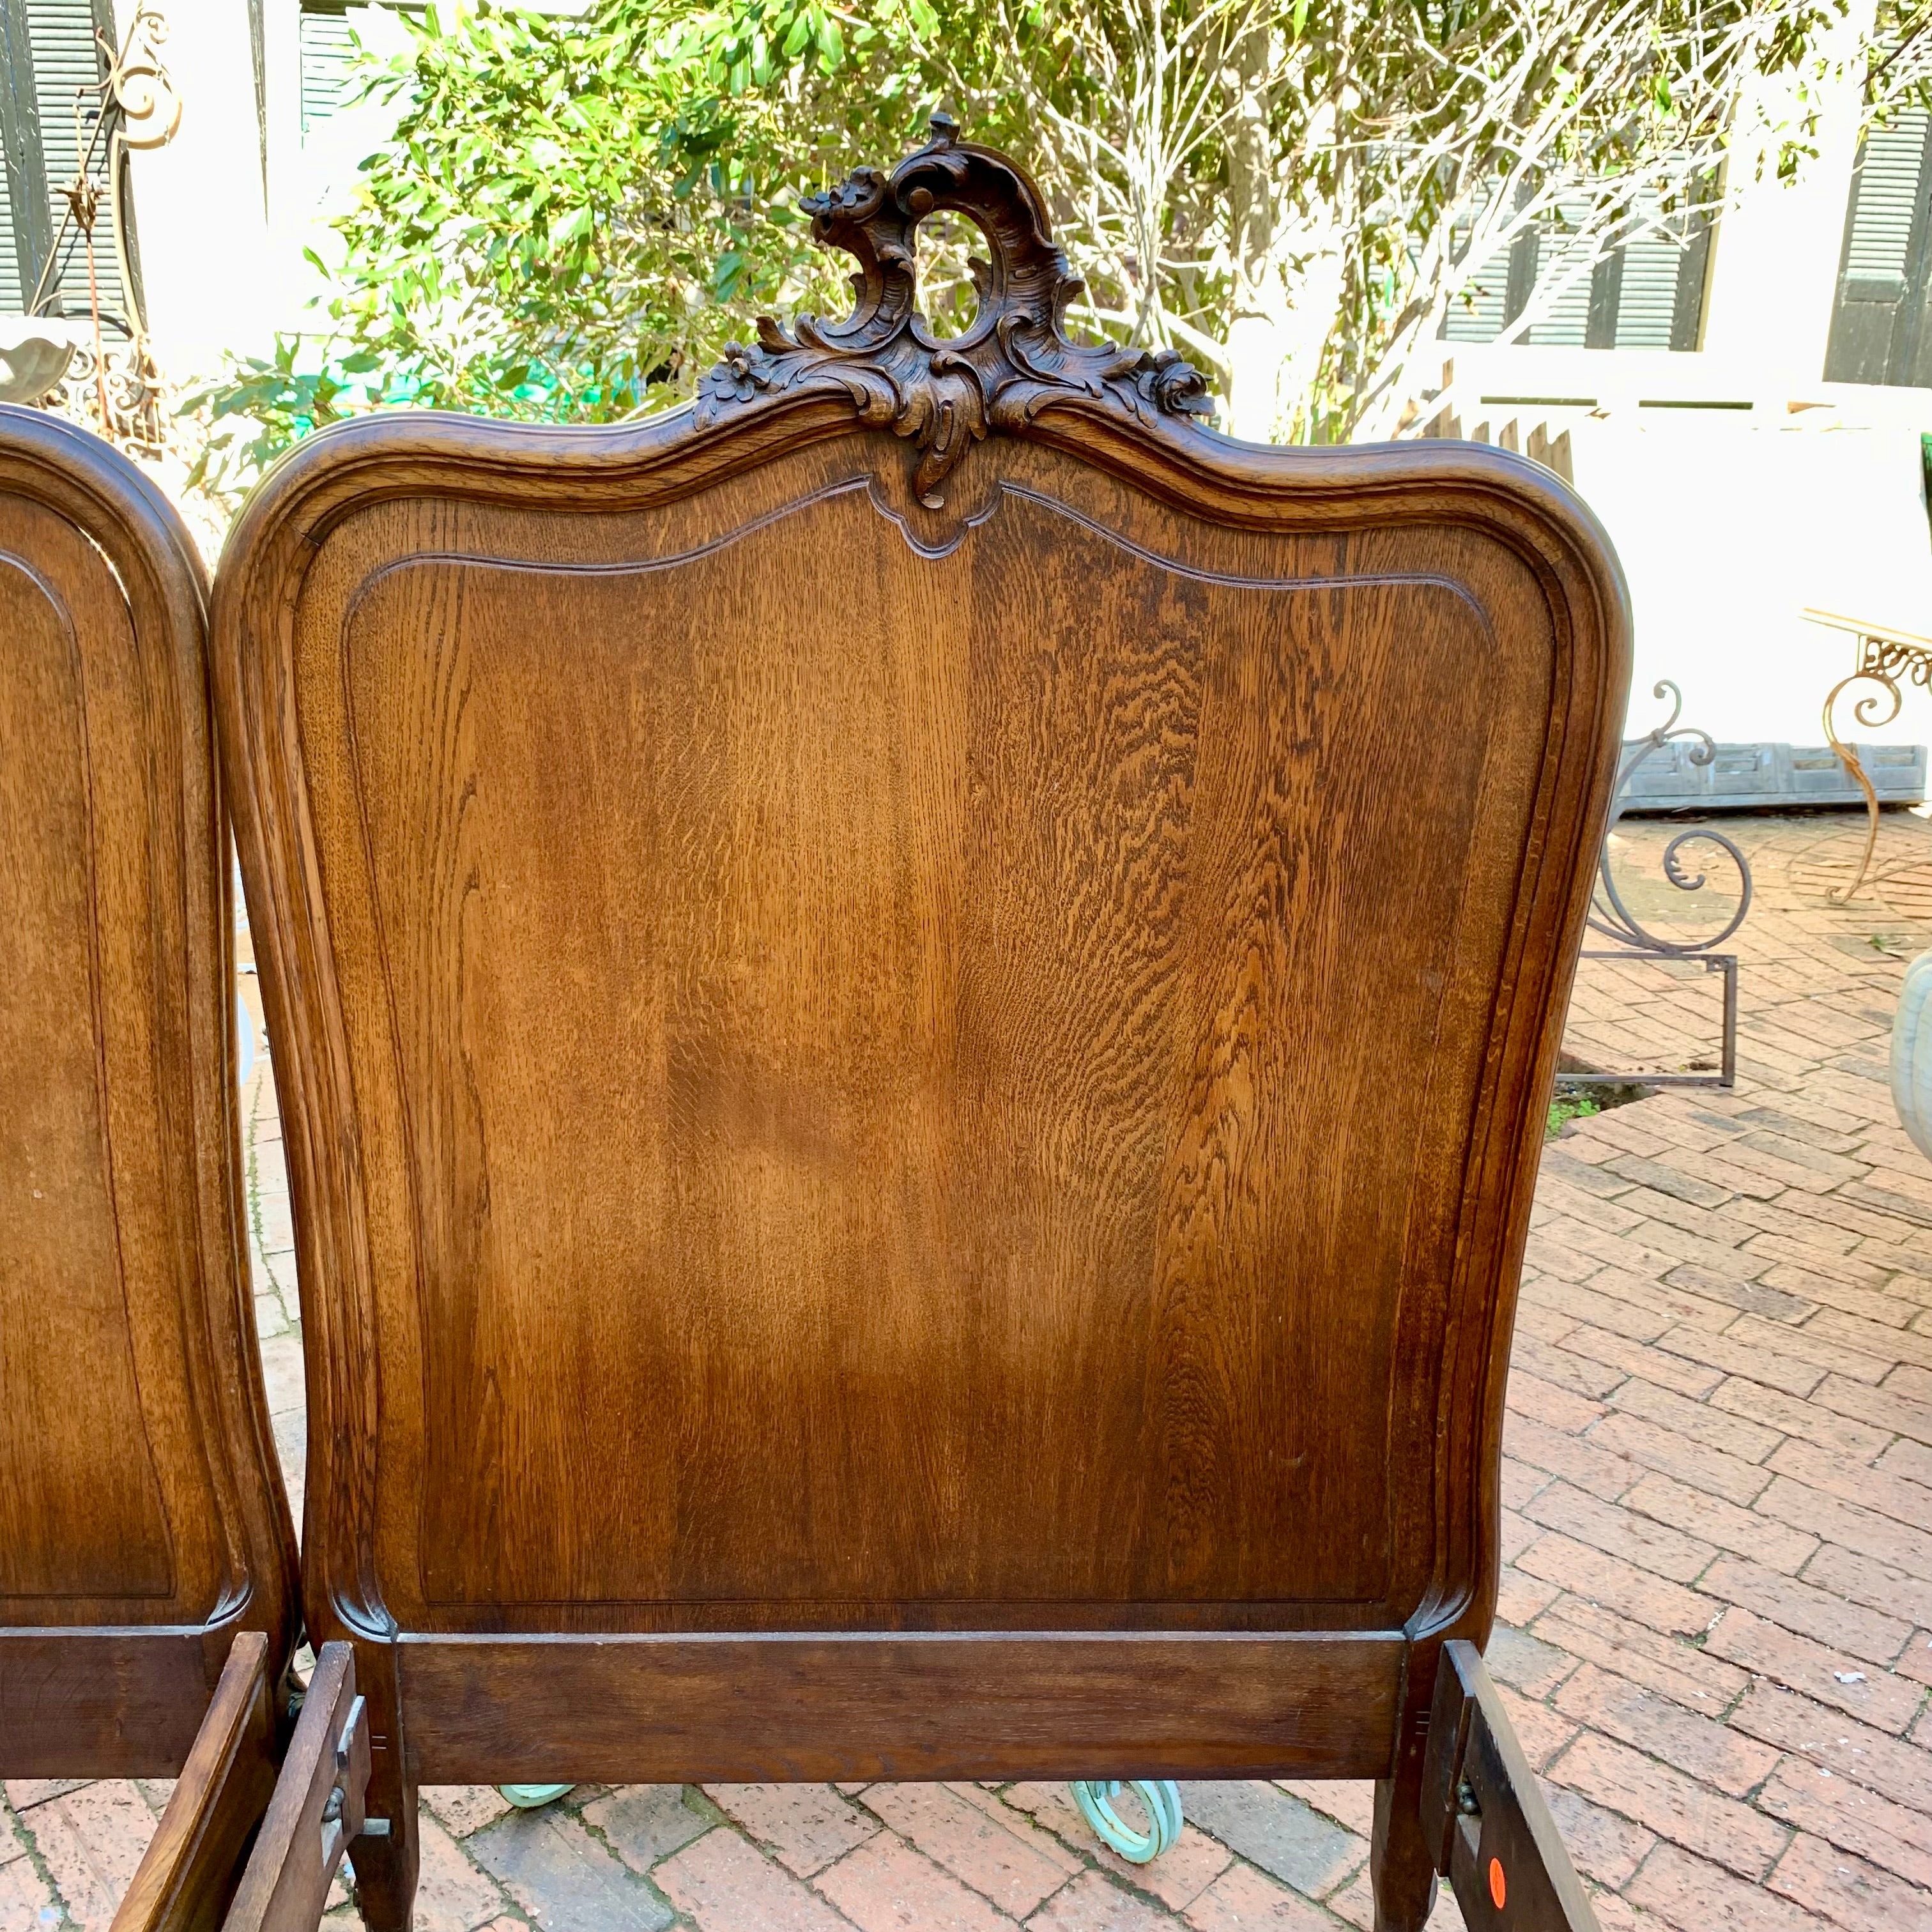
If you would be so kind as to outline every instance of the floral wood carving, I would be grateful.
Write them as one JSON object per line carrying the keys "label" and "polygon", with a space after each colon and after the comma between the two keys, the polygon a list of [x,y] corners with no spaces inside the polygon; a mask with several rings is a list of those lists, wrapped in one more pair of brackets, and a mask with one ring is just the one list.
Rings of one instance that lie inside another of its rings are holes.
{"label": "floral wood carving", "polygon": [[[930,509],[942,506],[941,482],[976,440],[1025,424],[1042,406],[1082,397],[1149,423],[1164,416],[1184,422],[1210,412],[1204,378],[1175,352],[1076,344],[1064,332],[1065,310],[1084,286],[1052,239],[1040,190],[1022,169],[996,151],[956,140],[956,124],[943,113],[932,118],[932,140],[891,172],[862,167],[838,187],[804,200],[817,241],[850,254],[860,262],[854,313],[842,322],[800,316],[790,332],[772,317],[759,318],[756,344],[728,343],[724,359],[701,379],[698,409],[700,424],[800,388],[844,389],[866,421],[912,440],[922,453],[913,477],[914,494]],[[991,261],[972,260],[979,309],[970,328],[955,340],[935,339],[916,308],[914,236],[920,220],[935,210],[953,210],[971,218],[988,238]]]}

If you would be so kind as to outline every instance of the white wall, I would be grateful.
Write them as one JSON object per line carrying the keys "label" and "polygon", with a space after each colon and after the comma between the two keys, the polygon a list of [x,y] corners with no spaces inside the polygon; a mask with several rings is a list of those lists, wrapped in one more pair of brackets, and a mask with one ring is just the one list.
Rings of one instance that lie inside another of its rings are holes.
{"label": "white wall", "polygon": [[[1726,188],[1737,198],[1714,234],[1701,347],[1718,357],[1742,357],[1758,365],[1783,370],[1801,384],[1818,380],[1823,368],[1862,110],[1864,62],[1859,50],[1872,32],[1876,0],[1848,0],[1847,10],[1820,35],[1814,57],[1802,73],[1760,80],[1742,101],[1726,173]],[[1787,130],[1800,125],[1807,115],[1816,115],[1808,144],[1814,152],[1789,183],[1777,179],[1775,158]]]}
{"label": "white wall", "polygon": [[[321,326],[311,304],[329,291],[304,257],[306,248],[327,255],[336,245],[328,223],[355,191],[358,163],[387,138],[396,110],[371,103],[347,111],[302,136],[298,0],[266,0],[263,11],[267,168],[266,184],[247,0],[174,0],[166,9],[170,32],[160,51],[183,107],[178,130],[166,146],[133,156],[134,191],[149,326],[158,357],[167,374],[187,382],[219,373],[226,355],[267,355],[276,334]],[[350,21],[378,53],[393,53],[407,44],[406,29],[390,8],[352,7]]]}
{"label": "white wall", "polygon": [[167,372],[188,380],[218,370],[224,350],[264,340],[271,290],[262,272],[268,233],[247,0],[178,0],[166,8],[169,34],[160,51],[182,104],[179,128],[166,146],[132,155],[133,193],[148,321],[158,358]]}
{"label": "white wall", "polygon": [[[340,260],[341,245],[331,224],[352,206],[359,180],[359,164],[388,141],[404,104],[368,98],[343,106],[304,134],[301,128],[299,58],[291,36],[290,64],[278,86],[274,110],[286,133],[274,199],[272,245],[277,280],[278,326],[287,332],[318,326],[309,304],[327,300],[330,286],[306,259],[309,250],[333,268]],[[373,56],[386,60],[406,52],[412,44],[409,29],[394,8],[380,5],[351,5],[347,14],[350,26]],[[279,0],[294,15],[296,0]]]}
{"label": "white wall", "polygon": [[[1453,346],[1453,382],[1418,404],[1422,420],[1448,406],[1470,434],[1486,422],[1492,441],[1513,418],[1522,442],[1538,422],[1569,434],[1575,484],[1611,534],[1631,586],[1636,652],[1630,724],[1636,734],[1660,718],[1652,686],[1667,677],[1683,691],[1685,718],[1723,742],[1822,743],[1822,699],[1856,662],[1855,640],[1804,620],[1802,608],[1818,606],[1893,629],[1932,636],[1932,525],[1928,520],[1918,435],[1932,430],[1932,390],[1826,384],[1822,374],[1858,134],[1862,82],[1856,46],[1873,19],[1873,0],[1854,0],[1802,82],[1768,82],[1746,106],[1728,178],[1738,198],[1714,239],[1702,348],[1684,353]],[[1778,137],[1765,124],[1787,120],[1808,102],[1818,109],[1815,154],[1792,185],[1779,182],[1767,160]],[[1839,726],[1860,741],[1932,743],[1932,694],[1909,688],[1900,717],[1886,729],[1866,729],[1841,711]],[[1546,409],[1495,398],[1592,398],[1586,409]]]}
{"label": "white wall", "polygon": [[[1852,667],[1855,640],[1802,620],[1802,608],[1815,605],[1896,629],[1932,635],[1932,523],[1928,523],[1917,426],[1897,421],[1831,428],[1774,423],[1748,428],[1714,411],[1622,412],[1572,435],[1576,484],[1608,529],[1630,584],[1636,655],[1630,716],[1634,735],[1657,721],[1660,709],[1649,694],[1656,680],[1669,677],[1683,690],[1685,718],[1723,742],[1823,742],[1820,712],[1826,692]],[[1868,730],[1840,712],[1840,731],[1862,742],[1932,742],[1932,695],[1916,691],[1889,729]],[[1932,430],[1932,393],[1924,394],[1924,427]]]}

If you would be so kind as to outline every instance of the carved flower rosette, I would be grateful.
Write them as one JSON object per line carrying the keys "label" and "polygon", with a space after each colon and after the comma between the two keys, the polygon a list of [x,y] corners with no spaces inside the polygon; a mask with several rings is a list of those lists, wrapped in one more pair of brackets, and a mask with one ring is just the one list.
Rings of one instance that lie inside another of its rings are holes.
{"label": "carved flower rosette", "polygon": [[[760,317],[755,344],[728,343],[724,359],[701,379],[697,410],[700,425],[800,388],[844,390],[864,420],[910,440],[921,453],[913,478],[914,494],[929,509],[943,504],[942,482],[975,440],[1022,425],[1046,405],[1083,397],[1150,424],[1163,417],[1185,423],[1210,412],[1204,378],[1171,348],[1154,351],[1070,340],[1064,327],[1066,309],[1084,287],[1051,236],[1040,189],[1017,165],[994,151],[958,141],[950,118],[934,116],[932,142],[904,159],[890,176],[868,167],[802,202],[817,241],[856,258],[856,308],[842,322],[800,316],[790,330],[772,317]],[[991,260],[971,261],[979,304],[972,326],[954,340],[935,338],[916,307],[915,234],[921,220],[938,209],[968,216],[986,235]]]}

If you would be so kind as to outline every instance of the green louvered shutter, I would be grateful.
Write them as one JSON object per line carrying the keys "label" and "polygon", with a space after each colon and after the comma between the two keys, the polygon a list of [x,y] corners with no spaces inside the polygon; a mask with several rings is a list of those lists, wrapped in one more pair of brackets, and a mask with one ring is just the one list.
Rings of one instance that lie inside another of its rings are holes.
{"label": "green louvered shutter", "polygon": [[302,88],[302,126],[304,138],[313,127],[334,114],[345,88],[355,50],[346,4],[314,4],[314,0],[305,0],[299,17],[299,47]]}
{"label": "green louvered shutter", "polygon": [[[81,156],[94,130],[103,107],[100,86],[109,69],[97,35],[112,41],[115,27],[112,0],[26,0],[50,209],[56,239],[51,289],[58,292],[59,310],[70,316],[86,317],[90,308],[87,244],[78,226],[70,218],[65,190],[76,179]],[[92,248],[99,302],[104,319],[127,320],[130,305],[118,266],[112,228],[107,169],[109,144],[104,137],[96,142],[89,173],[100,199]]]}
{"label": "green louvered shutter", "polygon": [[32,53],[24,0],[0,0],[0,164],[4,164],[4,183],[0,183],[0,308],[15,314],[22,310],[51,240],[38,106],[32,82]]}
{"label": "green louvered shutter", "polygon": [[[25,294],[22,286],[22,272],[15,226],[10,183],[0,183],[0,314],[19,314],[23,310]],[[0,85],[4,85],[4,75],[0,75]]]}
{"label": "green louvered shutter", "polygon": [[1534,325],[1522,339],[1533,346],[1579,347],[1588,345],[1596,278],[1590,272],[1570,273],[1577,244],[1574,238],[1574,226],[1587,216],[1588,204],[1558,204],[1564,226],[1552,221],[1539,236],[1538,257],[1534,272],[1538,279],[1569,277],[1543,319]]}
{"label": "green louvered shutter", "polygon": [[1634,238],[1620,250],[1617,304],[1612,331],[1612,346],[1620,348],[1669,349],[1678,346],[1673,334],[1677,316],[1679,278],[1689,265],[1687,251],[1668,236],[1652,232]]}
{"label": "green louvered shutter", "polygon": [[[1510,274],[1510,254],[1504,250],[1480,266],[1460,290],[1452,296],[1440,331],[1442,339],[1454,342],[1485,343],[1494,340],[1507,322]],[[1451,244],[1458,250],[1467,246],[1470,223],[1458,224]]]}
{"label": "green louvered shutter", "polygon": [[[1522,339],[1538,346],[1689,350],[1696,348],[1708,254],[1708,228],[1700,218],[1684,242],[1669,232],[1648,231],[1613,250],[1587,273],[1573,277],[1546,315]],[[1562,226],[1552,220],[1540,233],[1520,238],[1516,247],[1485,263],[1452,300],[1440,332],[1444,340],[1474,343],[1492,342],[1522,310],[1538,278],[1562,272],[1564,251],[1572,244]],[[1569,218],[1580,220],[1584,211],[1579,207]]]}
{"label": "green louvered shutter", "polygon": [[1886,127],[1872,128],[1862,146],[1850,195],[1825,375],[1827,380],[1884,384],[1923,382],[1929,380],[1919,366],[1932,344],[1922,321],[1926,295],[1928,151],[1932,142],[1932,112],[1913,108],[1899,113]]}

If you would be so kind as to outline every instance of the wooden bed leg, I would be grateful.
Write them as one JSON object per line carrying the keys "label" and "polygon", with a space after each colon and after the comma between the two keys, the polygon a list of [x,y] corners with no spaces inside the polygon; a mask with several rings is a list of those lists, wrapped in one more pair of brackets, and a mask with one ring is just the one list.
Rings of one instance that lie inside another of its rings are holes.
{"label": "wooden bed leg", "polygon": [[411,1932],[414,1898],[418,1881],[418,1846],[416,1789],[412,1781],[405,1787],[406,1806],[398,1807],[400,1816],[392,1820],[392,1829],[386,1838],[358,1838],[351,1852],[358,1910],[368,1932]]}
{"label": "wooden bed leg", "polygon": [[392,1802],[389,1832],[382,1838],[359,1837],[350,1850],[358,1910],[368,1932],[410,1932],[418,1869],[418,1793],[413,1779],[404,1779],[399,1796]]}
{"label": "wooden bed leg", "polygon": [[349,1643],[336,1642],[322,1645],[282,1768],[224,1925],[223,1932],[312,1932],[320,1920],[330,1887],[345,1851],[352,1844],[360,1856],[364,1828],[383,1823],[366,1812],[370,1754],[366,1704],[356,1692],[353,1652]]}
{"label": "wooden bed leg", "polygon": [[1376,1780],[1370,1864],[1375,1912],[1375,1932],[1420,1932],[1435,1903],[1437,1872],[1424,1826],[1422,1812],[1422,1753],[1413,1747],[1403,1751],[1394,1776]]}
{"label": "wooden bed leg", "polygon": [[351,1853],[358,1910],[368,1932],[410,1932],[418,1873],[418,1836],[412,1789],[406,1829],[393,1832],[386,1840],[359,1839]]}
{"label": "wooden bed leg", "polygon": [[419,1876],[418,1789],[404,1754],[394,1651],[389,1644],[379,1641],[357,1646],[358,1668],[370,1700],[371,1753],[368,1810],[384,1823],[379,1834],[360,1837],[348,1850],[358,1912],[368,1932],[410,1932]]}

